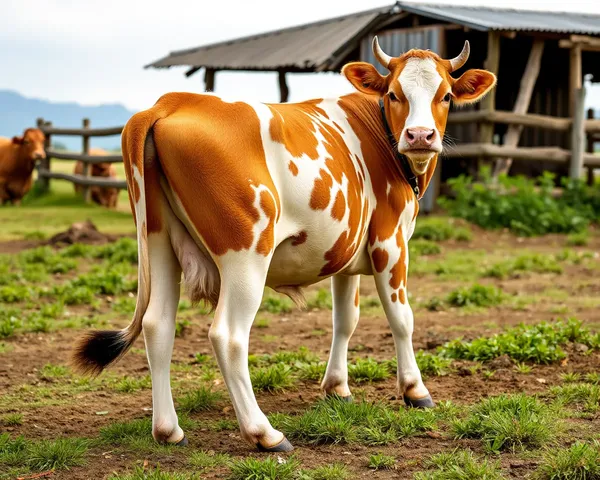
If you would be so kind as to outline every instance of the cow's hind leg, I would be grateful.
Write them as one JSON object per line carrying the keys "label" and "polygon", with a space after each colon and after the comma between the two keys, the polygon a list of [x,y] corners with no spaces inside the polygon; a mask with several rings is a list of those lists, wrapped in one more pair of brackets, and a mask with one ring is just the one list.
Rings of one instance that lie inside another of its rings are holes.
{"label": "cow's hind leg", "polygon": [[347,354],[349,342],[359,320],[359,311],[358,294],[360,275],[350,276],[337,275],[332,277],[333,317],[333,333],[332,344],[326,372],[321,387],[327,395],[337,395],[349,402],[352,398],[348,383]]}
{"label": "cow's hind leg", "polygon": [[181,268],[173,251],[169,235],[164,228],[161,232],[148,234],[148,250],[150,266],[150,300],[142,322],[147,354],[152,377],[153,423],[152,432],[154,439],[161,443],[187,444],[184,433],[178,424],[178,420],[172,398],[170,380],[170,366],[175,334],[175,320],[180,293]]}
{"label": "cow's hind leg", "polygon": [[288,451],[293,448],[281,432],[274,429],[258,405],[253,390],[249,373],[248,360],[249,337],[251,326],[261,303],[270,257],[248,252],[231,252],[219,258],[218,265],[221,276],[221,289],[213,323],[210,328],[209,335],[239,423],[242,437],[262,451]]}

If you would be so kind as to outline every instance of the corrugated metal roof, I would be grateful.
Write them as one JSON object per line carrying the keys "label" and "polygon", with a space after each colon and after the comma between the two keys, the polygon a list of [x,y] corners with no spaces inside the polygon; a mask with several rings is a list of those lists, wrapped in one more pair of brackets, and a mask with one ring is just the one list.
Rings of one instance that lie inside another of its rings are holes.
{"label": "corrugated metal roof", "polygon": [[600,15],[566,12],[552,12],[446,5],[423,4],[398,2],[389,7],[370,10],[298,26],[180,51],[176,51],[145,67],[164,68],[183,65],[194,67],[191,73],[202,67],[218,70],[267,70],[314,71],[337,70],[339,61],[349,54],[353,48],[359,45],[361,38],[392,20],[392,15],[396,15],[403,11],[483,31],[494,30],[600,35]]}
{"label": "corrugated metal roof", "polygon": [[364,30],[377,23],[378,17],[386,20],[392,7],[371,10],[308,24],[199,47],[186,50],[176,51],[161,59],[146,66],[160,68],[181,65],[233,70],[273,70],[286,69],[298,71],[313,71],[326,70],[328,62],[339,50],[343,50],[356,38],[358,44]]}
{"label": "corrugated metal roof", "polygon": [[406,11],[431,18],[442,20],[479,30],[531,31],[581,34],[600,35],[600,15],[583,13],[536,11],[482,7],[419,4],[406,2],[398,2],[397,6]]}

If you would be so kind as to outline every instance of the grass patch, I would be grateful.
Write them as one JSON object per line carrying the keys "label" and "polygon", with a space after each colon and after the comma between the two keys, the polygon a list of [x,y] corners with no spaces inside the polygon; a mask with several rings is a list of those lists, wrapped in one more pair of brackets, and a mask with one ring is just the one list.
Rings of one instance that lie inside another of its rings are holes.
{"label": "grass patch", "polygon": [[469,415],[464,419],[455,420],[452,425],[455,438],[478,438],[482,440],[485,448],[488,452],[515,451],[541,447],[554,438],[559,425],[556,413],[536,398],[522,394],[502,395],[486,399],[471,407]]}
{"label": "grass patch", "polygon": [[371,469],[378,470],[390,470],[395,469],[396,465],[396,459],[392,456],[387,455],[380,453],[375,454],[371,454],[369,457],[367,467]]}
{"label": "grass patch", "polygon": [[368,382],[375,382],[387,379],[390,375],[387,365],[383,363],[379,363],[374,359],[370,358],[364,359],[359,358],[355,362],[348,365],[348,377],[357,383]]}
{"label": "grass patch", "polygon": [[412,239],[423,239],[436,242],[452,239],[459,241],[470,241],[472,237],[472,233],[468,227],[457,227],[455,222],[452,218],[428,217],[419,220],[416,226]]}
{"label": "grass patch", "polygon": [[291,369],[291,367],[282,363],[278,363],[270,366],[252,369],[250,373],[252,385],[255,391],[266,391],[272,393],[283,391],[294,386]]}
{"label": "grass patch", "polygon": [[189,464],[193,467],[201,472],[221,466],[225,466],[229,463],[231,458],[229,455],[225,454],[216,453],[212,451],[204,451],[199,451],[193,452],[189,459]]}
{"label": "grass patch", "polygon": [[432,241],[423,239],[416,239],[409,242],[409,252],[411,257],[425,255],[433,255],[441,253],[441,247],[436,243]]}
{"label": "grass patch", "polygon": [[569,246],[584,246],[588,245],[590,236],[588,230],[583,230],[583,231],[570,234],[567,236],[566,243]]}
{"label": "grass patch", "polygon": [[193,413],[202,411],[206,411],[214,409],[217,403],[222,400],[223,396],[220,392],[216,392],[211,389],[204,386],[201,386],[200,388],[188,393],[182,397],[177,402],[180,410],[187,413]]}
{"label": "grass patch", "polygon": [[508,260],[494,264],[483,272],[483,276],[500,278],[517,277],[522,273],[526,272],[541,273],[554,273],[559,274],[564,271],[554,255],[534,254],[522,254],[513,259]]}
{"label": "grass patch", "polygon": [[351,478],[348,468],[343,463],[334,462],[333,464],[320,466],[313,469],[304,470],[300,471],[297,477],[297,480],[345,480]]}
{"label": "grass patch", "polygon": [[471,450],[462,450],[456,449],[450,452],[444,452],[434,455],[425,461],[424,466],[429,470],[422,472],[417,472],[414,477],[415,480],[501,480],[504,478],[500,469],[500,461],[493,462],[486,459],[480,459],[475,456]]}
{"label": "grass patch", "polygon": [[43,440],[38,442],[32,443],[28,449],[27,456],[27,465],[31,468],[37,470],[54,470],[67,469],[72,466],[82,465],[89,446],[89,441],[83,439],[71,438],[63,438],[55,440]]}
{"label": "grass patch", "polygon": [[576,442],[568,448],[549,451],[544,455],[543,460],[534,473],[532,477],[537,480],[596,480],[600,479],[600,445],[597,441],[592,444],[580,442]]}
{"label": "grass patch", "polygon": [[271,457],[263,459],[258,459],[251,457],[231,461],[229,466],[231,471],[229,479],[234,480],[293,480],[300,467],[300,462],[292,456],[280,462],[277,458]]}
{"label": "grass patch", "polygon": [[462,287],[450,292],[446,298],[447,303],[453,306],[462,308],[467,307],[482,307],[486,308],[500,305],[504,300],[506,296],[501,290],[495,287],[478,284],[475,284],[470,287]]}
{"label": "grass patch", "polygon": [[114,390],[120,393],[132,393],[142,389],[147,389],[151,387],[151,379],[149,375],[147,375],[139,378],[126,376],[117,381],[113,386]]}
{"label": "grass patch", "polygon": [[150,469],[146,469],[140,466],[136,466],[133,471],[133,472],[125,474],[114,474],[107,478],[110,480],[200,480],[200,477],[194,474],[180,473],[171,473],[160,470],[160,464],[156,468]]}
{"label": "grass patch", "polygon": [[568,406],[574,405],[583,407],[586,412],[596,412],[600,407],[600,385],[587,383],[568,383],[570,384],[559,386],[550,387],[550,393],[561,405]]}
{"label": "grass patch", "polygon": [[0,418],[0,423],[6,426],[19,426],[23,424],[23,414],[19,413],[14,413],[10,414],[7,414],[1,417]]}
{"label": "grass patch", "polygon": [[261,305],[258,311],[265,311],[274,314],[288,313],[292,311],[293,306],[293,302],[289,298],[282,295],[276,294],[269,291],[265,291]]}
{"label": "grass patch", "polygon": [[312,309],[323,309],[332,310],[332,298],[330,290],[324,288],[320,288],[315,295],[311,296],[307,301],[307,308]]}
{"label": "grass patch", "polygon": [[325,375],[327,363],[323,362],[312,362],[310,363],[302,363],[298,365],[298,374],[301,380],[307,381],[311,381],[320,382]]}

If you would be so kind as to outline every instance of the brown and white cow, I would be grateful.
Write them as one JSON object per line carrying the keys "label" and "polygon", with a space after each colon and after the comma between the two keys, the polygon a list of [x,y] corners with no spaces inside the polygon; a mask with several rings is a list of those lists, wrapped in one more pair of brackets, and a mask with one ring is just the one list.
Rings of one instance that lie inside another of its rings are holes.
{"label": "brown and white cow", "polygon": [[[234,407],[243,438],[261,450],[284,451],[293,448],[281,432],[274,429],[257,404],[250,379],[248,361],[249,333],[266,285],[297,300],[302,287],[332,277],[334,331],[330,355],[322,387],[325,393],[350,398],[347,369],[347,346],[359,318],[359,274],[373,275],[395,342],[398,365],[398,388],[407,405],[428,407],[434,404],[421,378],[412,347],[413,317],[407,296],[408,241],[414,229],[419,203],[408,180],[415,175],[419,193],[424,192],[435,169],[451,101],[458,103],[476,102],[496,84],[495,75],[483,70],[468,70],[456,80],[450,74],[466,62],[469,51],[468,43],[458,57],[446,61],[430,51],[412,50],[395,59],[384,54],[375,38],[373,46],[377,58],[390,72],[382,77],[370,63],[349,63],[341,71],[359,92],[337,98],[312,100],[295,104],[255,104],[227,101],[213,95],[173,93],[162,96],[152,108],[134,115],[124,129],[122,141],[130,198],[136,218],[139,249],[139,286],[136,310],[131,325],[118,332],[92,332],[78,347],[74,358],[82,368],[97,372],[124,353],[143,329],[153,385],[153,437],[161,442],[186,444],[186,438],[178,423],[170,388],[170,366],[182,270],[188,293],[194,301],[205,300],[217,307],[209,336]],[[386,124],[392,131],[391,143],[386,133]]]}
{"label": "brown and white cow", "polygon": [[10,203],[19,204],[21,200],[30,190],[33,182],[33,172],[36,162],[46,157],[44,146],[45,136],[40,129],[28,128],[24,132],[22,137],[0,138],[0,204]]}
{"label": "brown and white cow", "polygon": [[[119,191],[117,188],[93,186],[90,190],[91,199],[96,203],[107,208],[117,208]],[[117,180],[117,174],[113,163],[103,162],[99,163],[91,164],[91,176]],[[94,147],[89,150],[90,155],[101,156],[107,156],[110,154],[107,151],[101,148]],[[83,169],[84,165],[82,161],[77,161],[73,172],[78,175],[83,174]],[[75,190],[77,194],[82,194],[83,186],[75,184]]]}

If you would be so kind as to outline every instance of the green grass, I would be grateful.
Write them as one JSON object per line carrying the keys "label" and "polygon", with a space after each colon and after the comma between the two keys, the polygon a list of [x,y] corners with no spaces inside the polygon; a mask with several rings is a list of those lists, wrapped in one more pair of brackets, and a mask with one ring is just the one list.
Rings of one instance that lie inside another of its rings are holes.
{"label": "green grass", "polygon": [[590,236],[588,230],[583,230],[583,231],[570,234],[567,236],[566,243],[569,246],[584,246],[588,245]]}
{"label": "green grass", "polygon": [[385,363],[380,363],[371,358],[363,359],[359,358],[355,362],[348,365],[348,377],[357,383],[368,382],[375,382],[387,379],[390,375],[389,370]]}
{"label": "green grass", "polygon": [[300,470],[296,480],[346,480],[352,478],[348,469],[344,464],[337,462],[332,463],[332,464],[320,466],[313,469]]}
{"label": "green grass", "polygon": [[279,294],[266,290],[264,294],[262,302],[259,311],[264,312],[268,312],[274,314],[288,313],[292,311],[293,306],[293,302],[289,298]]}
{"label": "green grass", "polygon": [[332,298],[330,290],[325,288],[320,288],[314,295],[310,296],[307,300],[307,308],[312,309],[321,309],[332,310]]}
{"label": "green grass", "polygon": [[449,305],[457,307],[481,307],[485,308],[500,305],[504,300],[506,296],[499,288],[479,284],[475,284],[469,287],[462,287],[452,291],[446,296],[446,301]]}
{"label": "green grass", "polygon": [[482,440],[484,447],[488,452],[517,451],[544,446],[555,438],[559,424],[556,413],[536,398],[522,394],[502,395],[485,399],[471,407],[469,415],[464,419],[455,420],[452,425],[455,438],[478,438]]}
{"label": "green grass", "polygon": [[517,277],[523,273],[527,272],[540,273],[552,273],[559,274],[564,271],[554,255],[536,254],[526,253],[520,255],[515,258],[496,263],[483,271],[483,276],[500,278]]}
{"label": "green grass", "polygon": [[250,373],[251,375],[251,381],[255,391],[266,391],[272,393],[280,392],[293,387],[294,383],[291,372],[291,367],[282,363],[278,363],[269,366],[252,369]]}
{"label": "green grass", "polygon": [[298,365],[298,374],[301,380],[307,381],[311,381],[320,382],[325,375],[327,363],[323,362],[312,362],[310,363],[302,363]]}
{"label": "green grass", "polygon": [[455,219],[440,217],[428,217],[426,218],[420,218],[416,225],[415,231],[411,239],[423,239],[437,242],[451,239],[455,239],[459,241],[470,241],[472,237],[470,229],[466,226],[457,228]]}
{"label": "green grass", "polygon": [[12,414],[7,414],[0,417],[0,424],[2,424],[6,426],[19,426],[23,424],[23,414],[19,413],[10,413]]}
{"label": "green grass", "polygon": [[63,438],[55,440],[43,440],[38,442],[32,443],[27,452],[27,463],[30,468],[42,471],[56,469],[67,469],[72,466],[82,465],[89,446],[89,440],[73,438]]}
{"label": "green grass", "polygon": [[192,413],[211,410],[215,408],[218,402],[222,400],[223,396],[220,392],[216,392],[211,389],[204,386],[201,387],[184,395],[183,397],[179,398],[177,402],[179,410],[188,413]]}
{"label": "green grass", "polygon": [[41,368],[39,372],[40,377],[43,379],[49,380],[66,377],[70,373],[67,367],[63,365],[55,365],[48,363]]}
{"label": "green grass", "polygon": [[423,376],[442,376],[449,373],[452,360],[447,358],[418,350],[416,353],[416,358],[419,369]]}
{"label": "green grass", "polygon": [[462,450],[456,449],[450,452],[443,452],[434,455],[425,461],[424,466],[429,470],[421,472],[417,472],[414,476],[414,480],[502,480],[504,478],[500,469],[500,462],[477,458],[471,450]]}
{"label": "green grass", "polygon": [[[123,446],[142,451],[157,452],[167,453],[172,449],[177,447],[170,445],[160,445],[155,442],[152,436],[152,418],[147,417],[124,422],[116,422],[108,425],[100,429],[99,440],[106,444]],[[183,415],[179,415],[179,425],[184,431],[192,429],[196,427],[196,422]]]}
{"label": "green grass", "polygon": [[292,456],[280,462],[277,458],[272,457],[268,457],[264,459],[258,459],[251,457],[241,459],[237,459],[230,462],[230,468],[231,472],[228,478],[231,480],[293,480],[300,467],[300,462]]}
{"label": "green grass", "polygon": [[270,321],[268,318],[259,318],[257,319],[256,319],[253,325],[257,328],[261,329],[269,327],[271,322]]}
{"label": "green grass", "polygon": [[227,466],[230,461],[230,456],[226,454],[211,452],[201,450],[193,452],[189,458],[189,464],[196,470],[202,472],[222,466]]}
{"label": "green grass", "polygon": [[114,385],[114,390],[120,393],[132,393],[138,391],[142,389],[146,389],[151,388],[151,379],[149,375],[144,376],[139,378],[126,376],[117,381]]}
{"label": "green grass", "polygon": [[568,448],[563,448],[546,452],[541,463],[533,474],[532,478],[536,480],[600,480],[600,444],[597,442],[592,443],[576,442]]}
{"label": "green grass", "polygon": [[387,455],[380,453],[376,453],[369,456],[367,467],[371,469],[378,470],[390,470],[395,469],[396,463],[396,459],[392,456]]}
{"label": "green grass", "polygon": [[416,239],[409,242],[409,250],[411,258],[415,256],[428,255],[433,255],[441,253],[441,247],[436,243],[432,241],[423,239]]}
{"label": "green grass", "polygon": [[199,480],[202,478],[195,474],[181,473],[172,473],[161,470],[160,465],[152,469],[146,469],[137,465],[131,473],[121,474],[114,474],[107,478],[110,480]]}
{"label": "green grass", "polygon": [[573,406],[583,407],[585,411],[594,413],[600,409],[600,385],[587,383],[569,383],[565,385],[551,387],[549,391],[550,395],[554,397],[561,404],[568,407]]}

